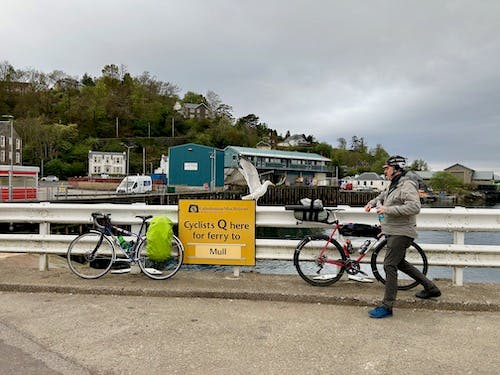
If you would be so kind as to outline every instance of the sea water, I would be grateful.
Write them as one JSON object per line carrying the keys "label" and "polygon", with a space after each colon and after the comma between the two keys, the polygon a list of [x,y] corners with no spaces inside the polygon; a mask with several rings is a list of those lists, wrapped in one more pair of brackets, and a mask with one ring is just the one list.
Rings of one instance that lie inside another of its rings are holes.
{"label": "sea water", "polygon": [[[297,274],[292,260],[285,261],[257,260],[255,267],[241,267],[241,272],[255,272],[265,274],[279,274],[286,275],[290,274],[295,275]],[[500,268],[472,267],[466,267],[463,274],[464,282],[500,283]],[[469,232],[465,234],[465,244],[486,245],[500,245],[500,232]],[[453,243],[453,233],[449,232],[429,231],[419,231],[416,243],[449,244]],[[431,266],[427,274],[430,278],[437,279],[452,279],[452,267]],[[283,233],[281,229],[272,228],[268,231],[266,230],[265,237],[282,238],[292,239],[297,237],[297,243],[304,233]],[[219,272],[232,272],[232,266],[194,266],[196,270],[209,270]],[[362,269],[371,276],[371,270],[369,265],[362,265]],[[500,209],[500,204],[498,204],[490,208]],[[366,257],[371,257],[370,252]],[[276,231],[280,232],[276,237]],[[330,228],[326,232],[330,233]],[[273,232],[273,236],[268,235]],[[187,269],[194,267],[190,266]]]}

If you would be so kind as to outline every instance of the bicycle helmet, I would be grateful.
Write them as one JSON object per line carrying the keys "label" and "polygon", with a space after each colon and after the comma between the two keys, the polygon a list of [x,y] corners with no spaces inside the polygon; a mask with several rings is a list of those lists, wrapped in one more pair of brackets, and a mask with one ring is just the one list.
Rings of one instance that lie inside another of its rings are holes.
{"label": "bicycle helmet", "polygon": [[393,155],[395,156],[390,156],[386,161],[385,166],[390,166],[394,168],[396,170],[404,170],[406,167],[406,158],[403,157],[398,155]]}

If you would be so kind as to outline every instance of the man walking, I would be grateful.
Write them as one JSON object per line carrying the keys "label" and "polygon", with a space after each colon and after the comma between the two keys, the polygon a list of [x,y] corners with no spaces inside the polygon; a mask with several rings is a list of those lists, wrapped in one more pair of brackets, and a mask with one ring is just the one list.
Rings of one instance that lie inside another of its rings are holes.
{"label": "man walking", "polygon": [[406,172],[406,158],[399,156],[392,156],[385,162],[384,173],[391,182],[389,187],[368,203],[364,208],[367,213],[376,207],[377,214],[384,217],[381,221],[382,231],[387,236],[387,250],[384,262],[384,268],[386,275],[385,293],[381,305],[369,310],[369,316],[373,318],[383,318],[392,316],[392,311],[397,293],[397,273],[399,269],[423,285],[424,290],[416,293],[416,297],[426,299],[434,297],[439,297],[441,293],[437,286],[417,269],[405,260],[406,250],[417,236],[416,225],[416,216],[420,211],[420,199],[418,193],[418,183],[409,177]]}

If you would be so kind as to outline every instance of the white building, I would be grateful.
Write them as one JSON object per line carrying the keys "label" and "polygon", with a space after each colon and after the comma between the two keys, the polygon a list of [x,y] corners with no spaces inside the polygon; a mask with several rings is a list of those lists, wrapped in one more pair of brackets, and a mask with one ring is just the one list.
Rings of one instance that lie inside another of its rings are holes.
{"label": "white building", "polygon": [[160,166],[154,170],[154,173],[159,174],[163,174],[168,175],[169,170],[168,161],[169,159],[167,155],[163,155],[162,153],[160,161]]}
{"label": "white building", "polygon": [[296,134],[288,137],[282,142],[278,143],[277,146],[282,147],[290,147],[305,146],[309,146],[311,145],[302,134]]}
{"label": "white building", "polygon": [[390,184],[390,181],[373,172],[366,172],[354,177],[351,181],[353,190],[371,190],[382,191],[386,186]]}
{"label": "white building", "polygon": [[109,152],[89,151],[88,158],[88,176],[99,176],[103,174],[113,176],[121,176],[126,174],[126,152]]}

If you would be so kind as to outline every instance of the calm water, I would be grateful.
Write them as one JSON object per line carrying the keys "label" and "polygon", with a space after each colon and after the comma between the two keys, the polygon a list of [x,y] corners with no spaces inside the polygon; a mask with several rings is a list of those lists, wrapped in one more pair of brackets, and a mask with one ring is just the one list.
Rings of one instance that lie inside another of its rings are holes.
{"label": "calm water", "polygon": [[[241,267],[242,272],[256,272],[264,274],[297,274],[292,261],[257,261],[255,267]],[[464,282],[485,282],[500,283],[500,268],[464,268]],[[465,234],[465,244],[488,245],[500,245],[500,232],[471,232]],[[419,231],[419,235],[417,243],[423,243],[446,244],[453,243],[453,234],[448,232],[424,231]],[[301,238],[305,233],[280,233],[282,230],[274,228],[269,230],[265,230],[263,235],[259,234],[258,238],[286,238],[284,237]],[[431,278],[452,279],[452,271],[451,267],[430,267],[428,274]],[[213,271],[228,272],[232,272],[232,267],[222,266],[187,266],[194,267]],[[363,268],[368,274],[372,274],[369,268]],[[500,204],[489,208],[500,209]]]}

